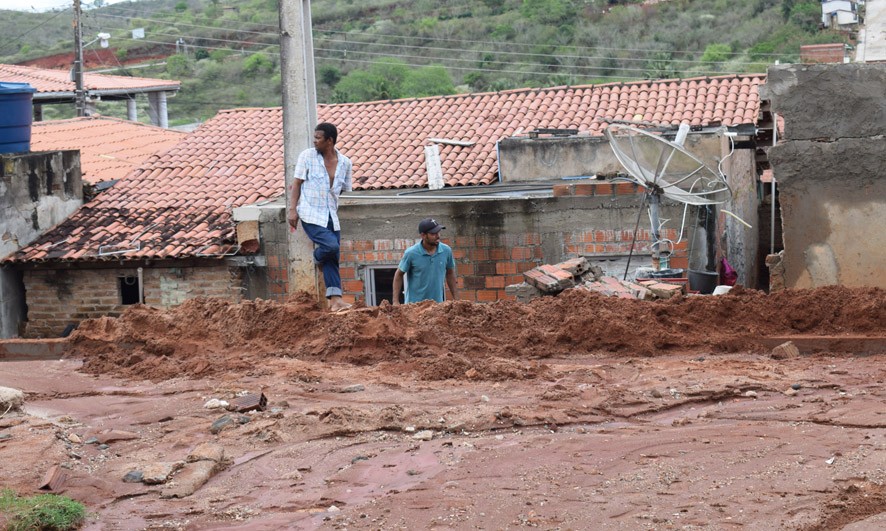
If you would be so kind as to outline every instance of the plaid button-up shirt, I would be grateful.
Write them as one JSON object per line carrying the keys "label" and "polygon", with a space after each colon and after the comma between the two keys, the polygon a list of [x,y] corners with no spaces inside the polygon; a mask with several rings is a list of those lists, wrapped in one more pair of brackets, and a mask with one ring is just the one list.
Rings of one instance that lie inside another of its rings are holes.
{"label": "plaid button-up shirt", "polygon": [[338,198],[342,191],[352,191],[352,164],[349,158],[335,150],[338,158],[334,179],[331,188],[323,156],[314,147],[300,153],[297,163],[294,178],[303,181],[300,198],[297,207],[298,216],[303,222],[326,227],[331,216],[335,231],[341,231],[337,214]]}

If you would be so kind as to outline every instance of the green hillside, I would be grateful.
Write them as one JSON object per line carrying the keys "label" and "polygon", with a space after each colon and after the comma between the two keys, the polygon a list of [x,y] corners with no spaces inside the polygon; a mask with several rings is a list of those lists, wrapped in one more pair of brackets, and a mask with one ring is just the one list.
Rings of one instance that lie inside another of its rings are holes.
{"label": "green hillside", "polygon": [[[819,30],[820,6],[816,0],[621,0],[316,0],[311,3],[319,101],[324,102],[357,101],[546,86],[587,84],[655,78],[691,77],[746,72],[764,72],[770,63],[797,61],[800,44],[848,41],[850,36]],[[281,105],[278,9],[276,0],[149,0],[85,9],[82,22],[86,43],[101,31],[112,33],[110,60],[85,50],[87,69],[117,74],[182,80],[182,91],[168,102],[173,125],[209,119],[221,108]],[[71,10],[38,14],[3,11],[0,26],[0,62],[13,63],[72,51]],[[98,104],[103,115],[126,116],[123,104]],[[47,109],[46,118],[64,117],[71,109]],[[133,38],[132,29],[144,28],[144,39]]]}

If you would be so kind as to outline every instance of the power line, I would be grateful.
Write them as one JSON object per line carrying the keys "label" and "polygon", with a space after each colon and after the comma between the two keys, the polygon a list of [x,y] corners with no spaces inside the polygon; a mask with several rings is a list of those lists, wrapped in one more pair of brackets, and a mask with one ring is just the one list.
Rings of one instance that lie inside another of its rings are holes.
{"label": "power line", "polygon": [[[424,60],[429,62],[440,61],[448,63],[455,62],[479,62],[481,59],[471,59],[459,57],[446,57],[414,55],[392,52],[372,52],[364,50],[353,50],[334,48],[327,48],[318,46],[315,51],[344,54],[342,58],[330,55],[323,57],[332,60],[346,60],[347,53],[368,55],[380,57],[389,57]],[[649,68],[634,68],[623,66],[613,66],[571,65],[557,64],[547,66],[561,69],[565,68],[581,70],[594,70],[647,73]],[[193,40],[238,44],[252,46],[260,45],[271,48],[279,48],[277,44],[265,44],[248,41],[194,37],[186,37]],[[511,55],[565,59],[610,59],[610,57],[555,56],[544,54],[524,54],[511,52],[504,55]],[[539,64],[530,62],[492,60],[484,62],[513,66],[539,66]],[[695,73],[700,75],[719,74],[723,72],[707,71],[696,72],[692,70],[673,70],[675,74]],[[722,64],[726,62],[709,62],[680,60],[679,62],[702,67],[711,64]],[[191,44],[187,45],[196,48],[218,50],[230,50],[230,48]],[[406,46],[413,49],[441,51],[454,51],[449,49],[428,47]],[[261,53],[273,56],[279,56],[278,52],[248,50],[252,53]],[[154,32],[155,35],[177,38],[185,38],[172,34]],[[619,61],[637,61],[648,62],[647,60],[626,58]],[[480,53],[469,50],[454,50],[459,52]],[[736,66],[755,64],[753,63],[735,63]],[[480,69],[487,70],[483,67],[475,67],[474,70]],[[400,45],[388,45],[392,47],[403,47]]]}
{"label": "power line", "polygon": [[66,11],[57,11],[56,13],[42,22],[32,28],[17,36],[0,43],[0,50],[4,51],[7,45],[16,43],[16,41],[38,29],[42,27]]}
{"label": "power line", "polygon": [[[497,46],[507,46],[530,47],[547,46],[542,44],[499,41],[488,41],[439,37],[415,36],[405,35],[336,30],[316,28],[313,33],[337,34],[346,36],[387,37],[399,39],[478,44]],[[592,47],[572,45],[557,45],[557,48],[580,50],[643,53],[698,54],[699,50],[676,50],[606,47]],[[215,26],[208,26],[178,22],[161,19],[153,19],[141,17],[135,17],[145,21],[191,27],[216,31],[222,29],[242,33],[279,37],[279,32],[262,32]],[[107,17],[129,19],[134,17],[98,13],[98,15]],[[784,54],[766,53],[754,54],[760,56],[780,57]],[[744,56],[745,52],[724,52],[724,55],[737,56]],[[451,48],[441,48],[448,50],[462,51],[465,49]],[[392,45],[374,42],[375,45]],[[516,54],[521,52],[499,52]],[[269,25],[255,24],[261,26],[273,27]],[[486,53],[491,50],[481,50]]]}

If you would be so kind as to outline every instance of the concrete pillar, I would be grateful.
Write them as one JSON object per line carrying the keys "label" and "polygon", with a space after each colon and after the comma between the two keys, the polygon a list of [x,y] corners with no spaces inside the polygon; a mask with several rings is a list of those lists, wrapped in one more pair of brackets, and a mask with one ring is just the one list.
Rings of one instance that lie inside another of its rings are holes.
{"label": "concrete pillar", "polygon": [[[316,102],[310,4],[309,0],[280,2],[281,60],[283,98],[283,121],[286,209],[290,206],[294,170],[300,153],[311,146],[313,130],[316,124]],[[289,232],[289,294],[304,290],[320,297],[317,276],[312,256],[313,245],[301,229]]]}
{"label": "concrete pillar", "polygon": [[164,128],[168,128],[167,99],[165,92],[148,93],[149,107],[149,114],[152,124]]}
{"label": "concrete pillar", "polygon": [[137,121],[137,107],[135,97],[127,98],[127,119],[131,121]]}

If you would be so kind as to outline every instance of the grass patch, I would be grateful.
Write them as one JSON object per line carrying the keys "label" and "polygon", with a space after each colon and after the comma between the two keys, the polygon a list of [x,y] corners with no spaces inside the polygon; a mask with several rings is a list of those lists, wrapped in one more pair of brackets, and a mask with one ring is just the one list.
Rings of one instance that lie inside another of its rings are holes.
{"label": "grass patch", "polygon": [[50,494],[43,494],[27,497],[19,497],[12,489],[2,489],[0,493],[0,527],[4,526],[9,531],[64,531],[78,528],[86,516],[86,509],[84,505],[67,497]]}

